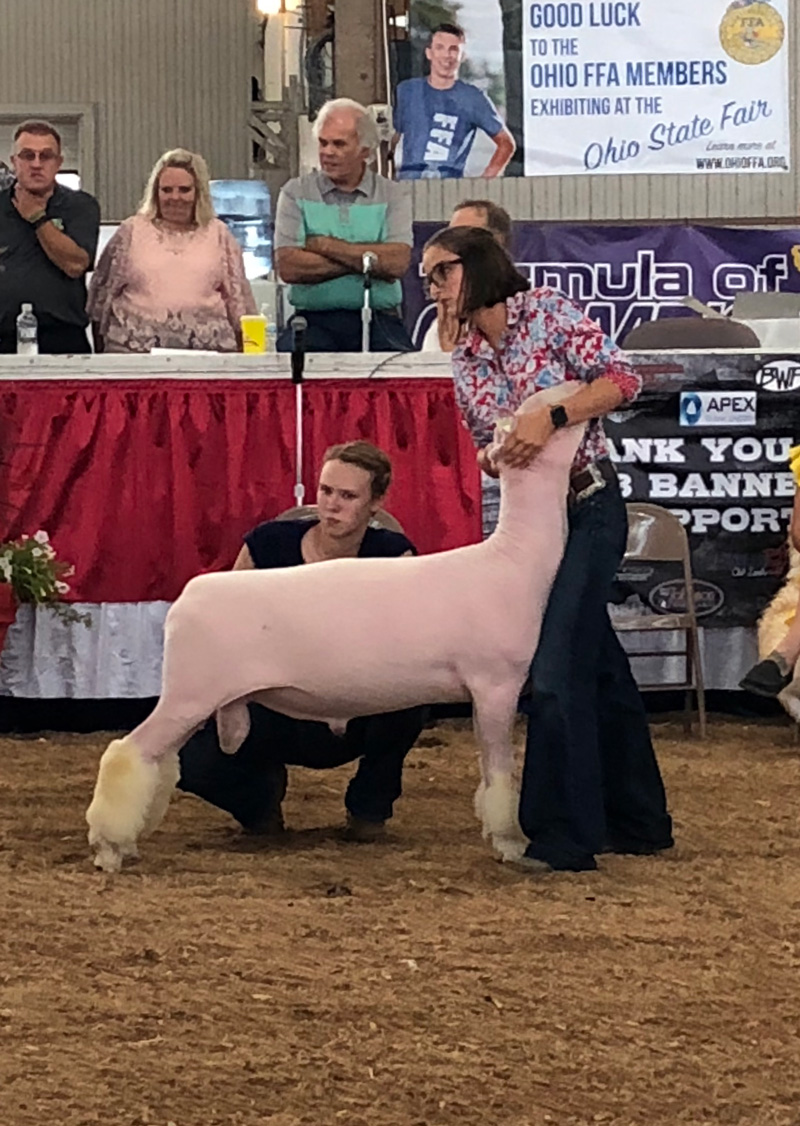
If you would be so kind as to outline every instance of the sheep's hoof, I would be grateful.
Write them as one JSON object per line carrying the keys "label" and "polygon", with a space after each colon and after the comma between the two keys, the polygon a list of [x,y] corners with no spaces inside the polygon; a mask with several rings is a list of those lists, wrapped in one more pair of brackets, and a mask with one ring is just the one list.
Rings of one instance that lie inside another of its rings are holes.
{"label": "sheep's hoof", "polygon": [[108,873],[115,873],[119,872],[122,866],[123,854],[119,848],[109,842],[102,841],[97,843],[95,847],[94,866]]}
{"label": "sheep's hoof", "polygon": [[512,862],[520,859],[524,854],[528,844],[527,839],[521,836],[507,836],[492,834],[492,845],[503,861],[504,862]]}

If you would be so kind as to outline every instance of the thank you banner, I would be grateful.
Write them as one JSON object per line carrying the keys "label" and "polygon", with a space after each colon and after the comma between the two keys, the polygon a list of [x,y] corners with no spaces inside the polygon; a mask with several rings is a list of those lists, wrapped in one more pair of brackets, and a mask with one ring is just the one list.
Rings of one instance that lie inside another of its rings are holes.
{"label": "thank you banner", "polygon": [[[721,355],[649,355],[635,358],[646,388],[632,408],[608,418],[606,428],[625,499],[656,504],[675,513],[687,529],[691,549],[698,612],[704,625],[714,627],[753,626],[782,583],[787,561],[787,534],[796,487],[788,465],[789,447],[800,438],[800,359]],[[686,607],[682,576],[651,563],[628,561],[624,570],[624,593],[633,612],[646,608],[658,613],[679,613]]]}

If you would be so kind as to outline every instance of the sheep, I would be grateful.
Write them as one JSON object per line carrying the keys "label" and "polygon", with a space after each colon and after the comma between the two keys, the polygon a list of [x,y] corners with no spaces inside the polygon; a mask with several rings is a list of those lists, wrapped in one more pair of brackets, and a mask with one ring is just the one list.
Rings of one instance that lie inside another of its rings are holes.
{"label": "sheep", "polygon": [[[423,557],[328,561],[304,567],[209,574],[191,579],[166,616],[162,694],[154,712],[129,735],[111,742],[102,755],[93,798],[86,815],[97,867],[116,872],[125,858],[137,856],[137,841],[161,822],[178,776],[177,751],[215,713],[222,750],[234,754],[249,732],[248,701],[259,702],[293,717],[326,721],[337,731],[351,718],[423,704],[472,700],[475,731],[481,751],[481,783],[474,803],[485,835],[505,860],[520,856],[527,845],[519,827],[511,732],[518,700],[538,640],[542,618],[567,539],[567,500],[571,467],[585,428],[582,424],[559,430],[527,469],[513,469],[497,459],[501,480],[501,511],[496,531],[482,543]],[[518,413],[570,396],[577,388],[566,384],[527,398]],[[507,418],[497,428],[493,453],[498,455],[514,421]]]}

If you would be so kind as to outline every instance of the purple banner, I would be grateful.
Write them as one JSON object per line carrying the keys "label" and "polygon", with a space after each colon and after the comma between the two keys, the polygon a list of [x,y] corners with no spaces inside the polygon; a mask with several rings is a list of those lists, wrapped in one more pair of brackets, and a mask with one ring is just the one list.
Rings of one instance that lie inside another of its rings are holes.
{"label": "purple banner", "polygon": [[[747,229],[671,226],[643,227],[613,227],[516,223],[512,254],[521,271],[531,278],[533,286],[551,286],[572,297],[619,342],[637,325],[661,317],[687,313],[681,299],[690,295],[724,313],[728,313],[738,292],[800,292],[800,229]],[[434,308],[423,297],[419,264],[424,243],[443,224],[419,223],[415,225],[414,258],[405,285],[406,320],[417,347],[434,318]]]}

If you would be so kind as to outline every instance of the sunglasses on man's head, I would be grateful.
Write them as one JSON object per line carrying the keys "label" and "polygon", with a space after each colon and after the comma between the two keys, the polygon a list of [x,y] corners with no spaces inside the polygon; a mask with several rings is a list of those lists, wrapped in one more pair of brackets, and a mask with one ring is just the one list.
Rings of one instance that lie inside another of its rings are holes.
{"label": "sunglasses on man's head", "polygon": [[428,274],[423,274],[423,287],[427,297],[431,296],[431,286],[434,285],[440,287],[446,284],[447,278],[451,270],[463,261],[459,258],[455,258],[437,263]]}

